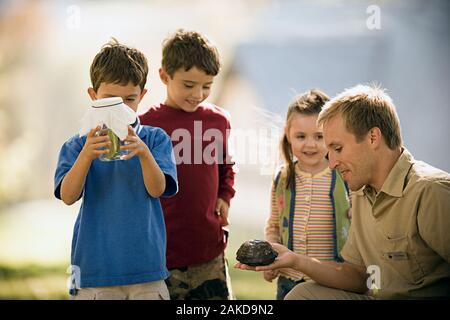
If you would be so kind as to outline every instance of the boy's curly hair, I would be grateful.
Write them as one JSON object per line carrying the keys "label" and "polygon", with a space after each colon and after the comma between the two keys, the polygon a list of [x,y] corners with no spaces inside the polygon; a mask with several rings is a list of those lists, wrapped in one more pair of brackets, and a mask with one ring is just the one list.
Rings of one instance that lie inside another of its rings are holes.
{"label": "boy's curly hair", "polygon": [[173,78],[174,74],[178,69],[182,68],[186,71],[190,70],[194,66],[202,70],[208,75],[216,76],[220,69],[220,61],[218,51],[216,47],[210,43],[206,37],[199,33],[194,31],[188,31],[180,29],[163,42],[162,63],[162,67],[171,78]]}
{"label": "boy's curly hair", "polygon": [[100,52],[95,57],[90,68],[90,75],[93,88],[96,93],[102,82],[113,83],[124,85],[126,85],[131,81],[135,86],[139,85],[142,90],[145,86],[148,72],[148,65],[147,60],[144,54],[138,50],[119,43],[114,37],[112,40],[103,46]]}

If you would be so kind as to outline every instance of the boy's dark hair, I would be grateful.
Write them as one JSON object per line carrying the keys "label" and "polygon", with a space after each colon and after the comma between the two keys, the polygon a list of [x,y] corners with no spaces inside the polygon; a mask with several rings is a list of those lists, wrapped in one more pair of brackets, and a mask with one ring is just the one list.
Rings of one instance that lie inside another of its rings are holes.
{"label": "boy's dark hair", "polygon": [[197,32],[180,29],[163,42],[162,63],[162,67],[171,78],[173,78],[174,74],[178,69],[182,68],[186,71],[190,70],[194,66],[202,70],[208,75],[216,76],[218,74],[220,67],[220,61],[218,51],[216,47],[210,43],[206,37]]}
{"label": "boy's dark hair", "polygon": [[147,60],[144,54],[138,50],[119,43],[114,37],[112,40],[103,46],[100,52],[95,57],[90,68],[90,75],[93,88],[96,93],[102,82],[112,83],[126,85],[131,81],[135,86],[139,85],[142,90],[145,86],[148,72],[148,65]]}
{"label": "boy's dark hair", "polygon": [[[289,105],[286,118],[286,127],[289,128],[291,119],[294,114],[311,115],[318,115],[321,111],[326,102],[330,100],[326,94],[318,89],[312,89],[295,97],[293,101]],[[287,165],[286,169],[287,171],[287,179],[286,188],[288,188],[295,183],[295,166],[293,158],[294,156],[291,147],[285,132],[281,140],[281,152],[285,162]]]}

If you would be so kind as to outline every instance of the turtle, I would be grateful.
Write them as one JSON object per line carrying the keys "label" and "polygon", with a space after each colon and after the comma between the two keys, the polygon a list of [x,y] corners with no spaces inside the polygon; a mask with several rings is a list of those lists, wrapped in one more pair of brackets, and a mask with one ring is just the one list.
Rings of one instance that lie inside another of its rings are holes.
{"label": "turtle", "polygon": [[272,263],[278,255],[278,254],[267,241],[254,239],[246,241],[241,245],[236,254],[236,259],[240,262],[247,265],[252,266],[259,266],[268,265]]}

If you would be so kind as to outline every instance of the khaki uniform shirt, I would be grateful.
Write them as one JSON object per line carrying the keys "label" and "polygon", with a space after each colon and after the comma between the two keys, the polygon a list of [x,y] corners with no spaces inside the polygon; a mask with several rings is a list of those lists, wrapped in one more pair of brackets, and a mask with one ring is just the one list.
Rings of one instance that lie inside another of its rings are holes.
{"label": "khaki uniform shirt", "polygon": [[376,272],[368,280],[373,282],[379,288],[372,291],[376,297],[380,299],[450,297],[450,175],[423,162],[414,160],[410,153],[405,149],[392,169],[378,194],[369,185],[354,193],[353,204],[353,217],[348,239],[341,252],[344,259],[351,263],[368,268],[369,271]]}

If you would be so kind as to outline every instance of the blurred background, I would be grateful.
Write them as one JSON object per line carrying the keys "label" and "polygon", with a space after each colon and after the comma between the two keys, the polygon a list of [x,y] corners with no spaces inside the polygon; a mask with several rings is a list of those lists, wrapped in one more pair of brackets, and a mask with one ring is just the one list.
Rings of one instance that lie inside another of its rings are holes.
{"label": "blurred background", "polygon": [[264,225],[269,213],[269,193],[273,174],[278,161],[277,148],[287,106],[294,96],[313,87],[320,88],[332,96],[357,83],[377,83],[386,88],[393,99],[400,117],[405,145],[414,156],[446,171],[450,171],[449,133],[450,67],[450,3],[444,0],[426,1],[411,0],[383,1],[222,0],[218,1],[199,0],[99,1],[52,1],[0,0],[0,142],[2,153],[0,160],[0,299],[68,299],[66,285],[73,225],[81,202],[68,207],[53,197],[53,177],[59,150],[64,141],[79,130],[79,122],[90,101],[86,90],[90,86],[89,69],[93,57],[111,37],[143,51],[149,59],[150,69],[147,85],[149,91],[140,106],[141,114],[151,105],[163,101],[166,91],[158,77],[162,41],[179,27],[203,32],[219,49],[224,66],[216,79],[209,101],[228,110],[232,117],[233,140],[238,170],[236,181],[237,194],[230,207],[230,242],[226,252],[229,262],[234,293],[237,299],[274,299],[275,284],[264,281],[261,274],[233,269],[236,250],[244,240],[263,237]]}

